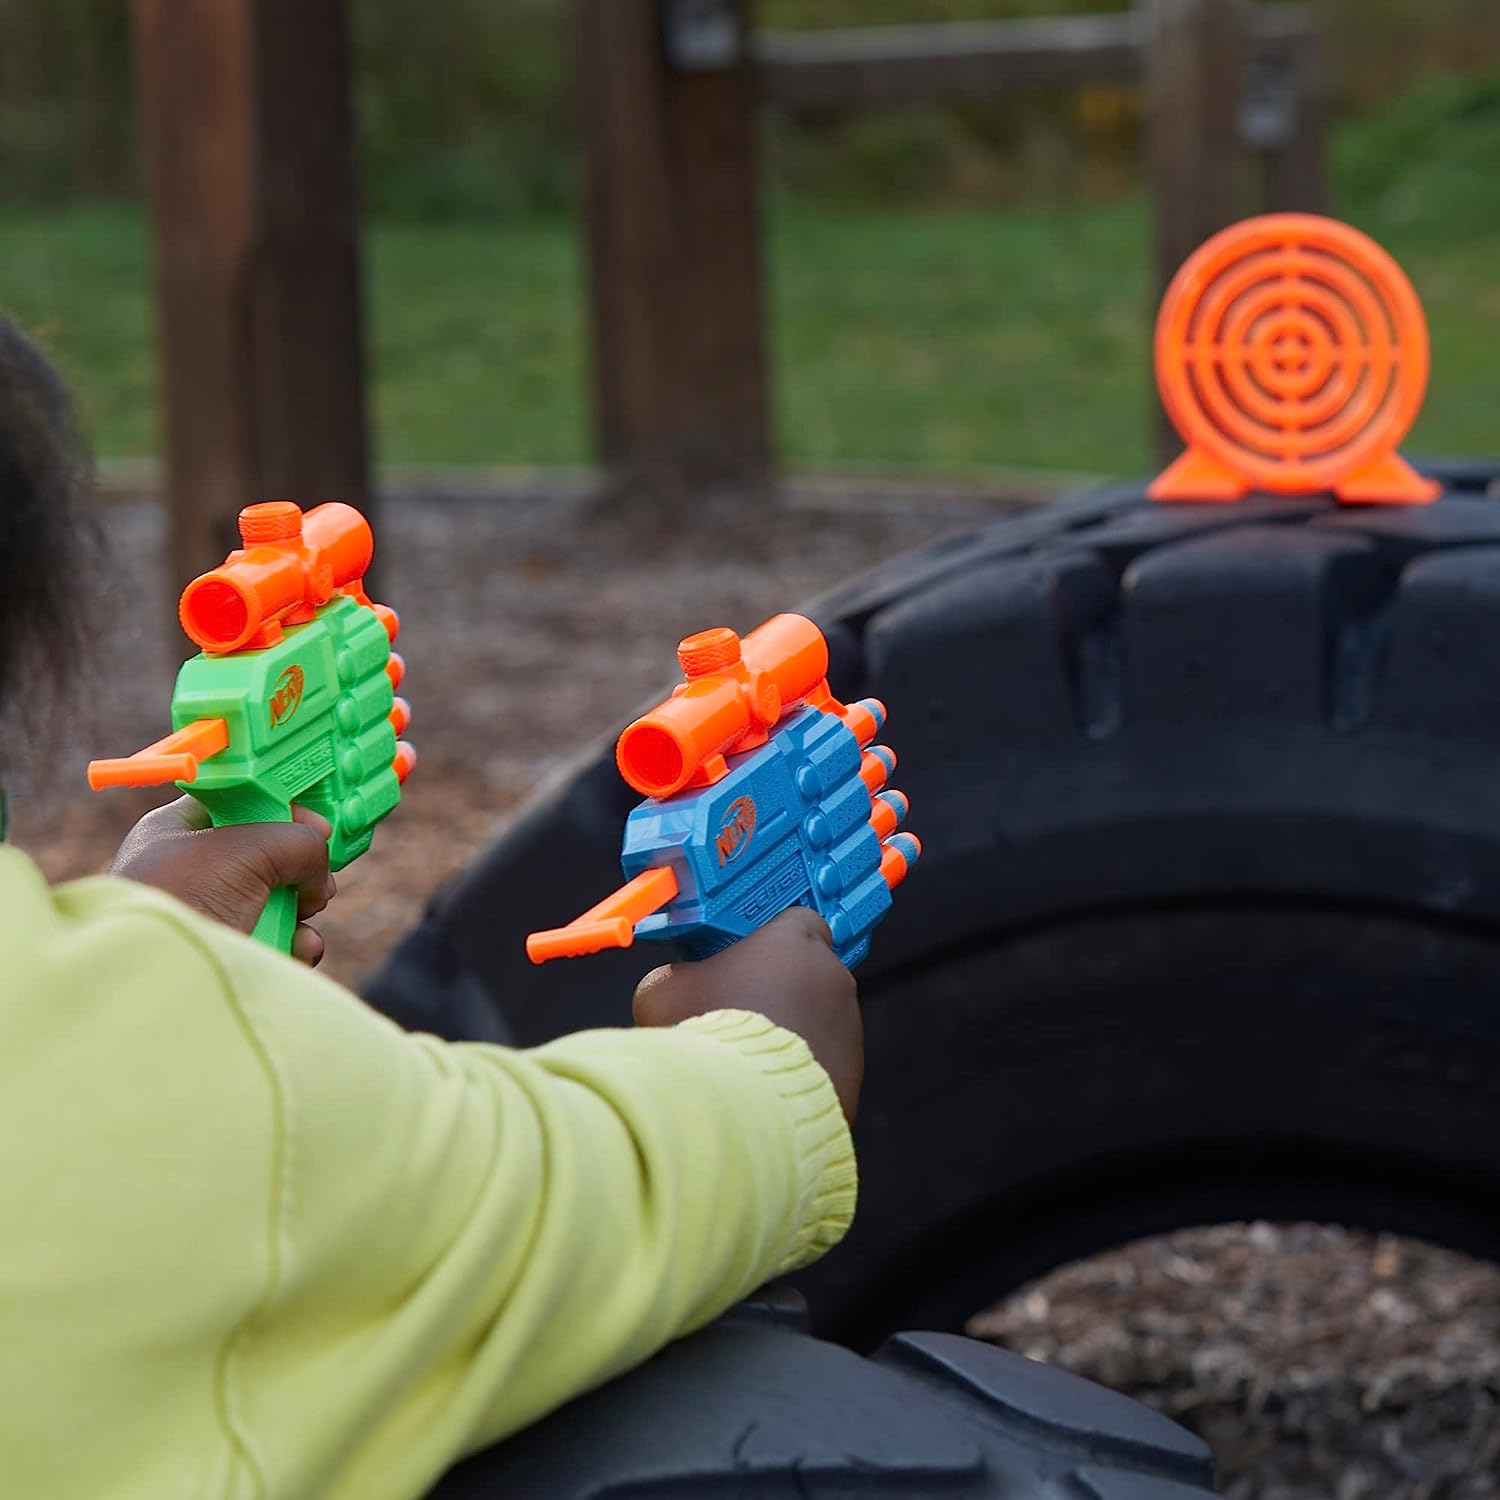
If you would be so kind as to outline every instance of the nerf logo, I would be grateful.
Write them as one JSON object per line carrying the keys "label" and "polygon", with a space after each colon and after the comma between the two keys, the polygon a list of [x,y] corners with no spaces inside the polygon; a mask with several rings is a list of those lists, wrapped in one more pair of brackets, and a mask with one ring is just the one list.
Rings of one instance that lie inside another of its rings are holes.
{"label": "nerf logo", "polygon": [[729,808],[716,840],[719,863],[721,867],[735,860],[749,844],[756,825],[756,808],[752,798],[745,796],[736,800]]}
{"label": "nerf logo", "polygon": [[303,670],[299,665],[293,664],[284,670],[269,701],[270,725],[274,729],[284,725],[294,716],[302,701],[305,679]]}

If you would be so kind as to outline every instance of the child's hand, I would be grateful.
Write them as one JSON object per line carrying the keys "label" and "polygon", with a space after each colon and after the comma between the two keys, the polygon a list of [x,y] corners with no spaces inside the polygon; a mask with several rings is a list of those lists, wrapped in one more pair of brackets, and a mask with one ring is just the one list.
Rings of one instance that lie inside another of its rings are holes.
{"label": "child's hand", "polygon": [[834,954],[827,924],[811,910],[799,907],[787,911],[759,931],[706,960],[663,967],[644,977],[634,996],[635,1023],[642,1026],[667,1026],[717,1009],[742,1009],[757,1012],[802,1037],[831,1080],[847,1118],[853,1121],[863,1074],[863,1033],[854,977]]}
{"label": "child's hand", "polygon": [[317,965],[324,953],[322,938],[305,920],[325,908],[337,890],[329,868],[328,839],[333,830],[324,818],[302,807],[293,807],[293,822],[210,828],[206,811],[195,799],[185,796],[144,816],[127,836],[112,864],[111,874],[162,889],[202,913],[243,932],[251,932],[274,888],[293,885],[299,890],[299,925],[293,943],[293,956],[310,965]]}

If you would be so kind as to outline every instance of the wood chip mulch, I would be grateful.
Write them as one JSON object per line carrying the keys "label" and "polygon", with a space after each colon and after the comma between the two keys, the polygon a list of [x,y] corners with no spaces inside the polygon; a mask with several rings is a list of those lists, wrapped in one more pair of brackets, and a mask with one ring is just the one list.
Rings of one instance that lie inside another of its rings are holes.
{"label": "wood chip mulch", "polygon": [[1199,1433],[1218,1455],[1220,1484],[1229,1500],[1492,1500],[1500,1495],[1500,1268],[1407,1240],[1316,1226],[1253,1225],[1213,1227],[1156,1238],[1054,1272],[973,1321],[971,1332],[1131,1394]]}

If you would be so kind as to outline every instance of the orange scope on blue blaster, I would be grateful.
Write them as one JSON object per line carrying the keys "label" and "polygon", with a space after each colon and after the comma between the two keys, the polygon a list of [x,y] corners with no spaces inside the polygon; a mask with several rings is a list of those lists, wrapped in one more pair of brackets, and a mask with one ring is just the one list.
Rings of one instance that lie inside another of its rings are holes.
{"label": "orange scope on blue blaster", "polygon": [[668,797],[699,779],[710,779],[715,759],[762,744],[786,707],[806,699],[820,705],[829,698],[826,682],[829,658],[826,641],[812,620],[783,613],[741,639],[723,626],[686,638],[677,649],[685,680],[668,700],[630,725],[617,742],[616,759],[623,778],[633,789],[652,797]]}

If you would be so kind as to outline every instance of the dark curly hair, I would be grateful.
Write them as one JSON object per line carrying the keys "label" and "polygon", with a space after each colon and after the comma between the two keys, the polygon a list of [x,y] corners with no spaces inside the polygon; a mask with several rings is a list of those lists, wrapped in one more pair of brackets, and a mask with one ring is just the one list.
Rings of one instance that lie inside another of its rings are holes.
{"label": "dark curly hair", "polygon": [[74,418],[71,399],[59,374],[39,348],[10,321],[0,315],[0,704],[35,672],[53,686],[66,680],[77,662],[85,622],[82,600],[88,594],[82,576],[95,532],[84,502],[91,484],[91,465]]}

